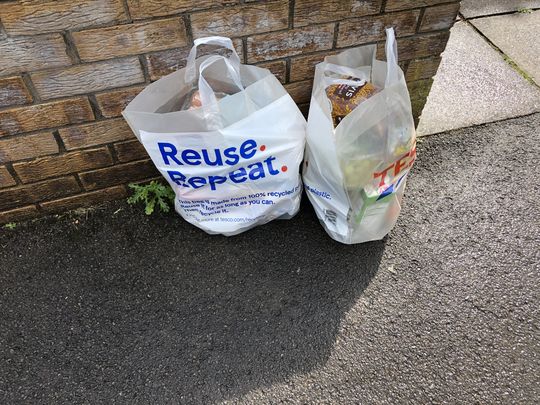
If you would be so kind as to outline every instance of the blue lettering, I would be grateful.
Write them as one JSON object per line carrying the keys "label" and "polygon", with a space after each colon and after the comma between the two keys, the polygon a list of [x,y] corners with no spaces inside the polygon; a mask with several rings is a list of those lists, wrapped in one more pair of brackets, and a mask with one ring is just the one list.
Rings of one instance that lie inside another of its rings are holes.
{"label": "blue lettering", "polygon": [[228,159],[225,160],[225,163],[231,166],[236,165],[239,161],[240,158],[236,152],[236,147],[231,147],[224,150],[224,154]]}
{"label": "blue lettering", "polygon": [[219,184],[223,184],[227,179],[226,177],[220,176],[209,176],[208,185],[209,183],[212,190],[216,190],[216,185]]}
{"label": "blue lettering", "polygon": [[182,186],[186,185],[184,183],[186,179],[184,175],[181,173],[177,171],[167,171],[168,174],[172,181],[177,184]]}
{"label": "blue lettering", "polygon": [[279,174],[279,170],[277,170],[272,167],[272,161],[276,159],[275,157],[271,156],[263,161],[267,164],[268,170],[271,175],[275,175]]}
{"label": "blue lettering", "polygon": [[214,149],[215,156],[215,160],[211,161],[209,157],[208,152],[206,149],[202,149],[202,155],[204,160],[207,165],[212,166],[222,166],[223,164],[221,154],[219,149]]}
{"label": "blue lettering", "polygon": [[240,147],[240,154],[244,159],[248,159],[254,156],[256,152],[257,147],[257,143],[253,140],[246,140]]}
{"label": "blue lettering", "polygon": [[254,168],[250,171],[249,176],[250,180],[255,180],[266,177],[265,176],[265,174],[263,165],[261,162],[257,162],[248,166],[249,169]]}
{"label": "blue lettering", "polygon": [[164,143],[158,142],[158,146],[162,156],[163,160],[166,165],[170,165],[169,161],[169,157],[176,163],[179,165],[183,165],[182,164],[176,157],[177,151],[176,147],[172,144],[168,143]]}
{"label": "blue lettering", "polygon": [[193,177],[188,180],[189,185],[193,188],[196,189],[197,189],[202,187],[207,184],[206,179],[202,177]]}
{"label": "blue lettering", "polygon": [[247,176],[246,178],[247,173],[245,169],[244,168],[240,168],[230,173],[230,178],[232,182],[237,183],[241,183],[247,181]]}
{"label": "blue lettering", "polygon": [[183,151],[182,152],[181,157],[186,164],[193,165],[201,165],[201,160],[200,162],[201,157],[199,153],[191,149],[187,149]]}

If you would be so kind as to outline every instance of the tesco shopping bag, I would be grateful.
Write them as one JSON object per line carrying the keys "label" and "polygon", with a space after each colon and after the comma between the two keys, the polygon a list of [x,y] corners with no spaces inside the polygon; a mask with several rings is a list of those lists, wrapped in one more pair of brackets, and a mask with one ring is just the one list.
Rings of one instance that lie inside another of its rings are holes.
{"label": "tesco shopping bag", "polygon": [[318,217],[328,234],[337,241],[349,244],[382,239],[394,226],[399,214],[407,176],[416,156],[415,130],[410,101],[404,75],[398,64],[397,47],[393,29],[387,29],[386,55],[387,62],[376,60],[376,45],[369,45],[347,50],[337,55],[328,57],[316,67],[312,96],[308,119],[306,148],[303,176],[306,192],[315,209]]}
{"label": "tesco shopping bag", "polygon": [[[184,219],[209,233],[233,235],[277,218],[289,218],[296,214],[299,208],[302,189],[299,167],[302,161],[305,139],[305,120],[298,108],[281,84],[267,69],[242,65],[230,39],[221,37],[209,37],[195,40],[185,68],[164,77],[144,89],[123,111],[123,115],[159,170],[175,191],[175,209]],[[203,44],[222,46],[230,50],[230,56],[208,55],[196,58],[197,48]]]}

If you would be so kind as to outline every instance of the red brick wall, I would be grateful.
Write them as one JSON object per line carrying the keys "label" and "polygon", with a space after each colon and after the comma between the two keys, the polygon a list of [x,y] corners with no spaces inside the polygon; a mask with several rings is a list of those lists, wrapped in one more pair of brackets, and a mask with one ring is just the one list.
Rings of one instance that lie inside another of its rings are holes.
{"label": "red brick wall", "polygon": [[415,116],[420,114],[447,40],[459,7],[457,0],[160,0],[30,0],[0,1],[0,223],[66,210],[126,196],[126,183],[156,176],[156,171],[120,115],[121,110],[145,85],[183,66],[194,38],[210,35],[231,36],[244,62],[267,67],[275,73],[304,111],[310,98],[313,67],[327,55],[365,43],[384,43],[384,27],[395,26],[398,37],[400,59],[409,83]]}

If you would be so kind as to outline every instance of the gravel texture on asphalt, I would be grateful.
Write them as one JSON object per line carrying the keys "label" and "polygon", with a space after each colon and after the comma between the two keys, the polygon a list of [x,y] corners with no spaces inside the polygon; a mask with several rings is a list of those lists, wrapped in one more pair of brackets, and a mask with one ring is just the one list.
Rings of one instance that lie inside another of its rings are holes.
{"label": "gravel texture on asphalt", "polygon": [[425,138],[418,145],[418,160],[409,180],[401,217],[395,229],[382,241],[353,246],[337,244],[324,233],[306,199],[298,216],[288,221],[277,221],[232,238],[206,235],[174,214],[145,216],[141,207],[130,207],[120,201],[84,214],[72,214],[19,224],[14,230],[0,229],[0,404],[61,404],[270,403],[387,404],[407,403],[535,403],[540,397],[539,273],[540,177],[539,172],[540,114],[525,117]]}

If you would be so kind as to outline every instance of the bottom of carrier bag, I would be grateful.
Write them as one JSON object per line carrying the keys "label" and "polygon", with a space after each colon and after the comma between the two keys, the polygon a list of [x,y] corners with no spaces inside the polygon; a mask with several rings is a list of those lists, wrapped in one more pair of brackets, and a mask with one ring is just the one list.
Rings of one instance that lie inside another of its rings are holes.
{"label": "bottom of carrier bag", "polygon": [[360,195],[355,197],[350,192],[348,198],[335,198],[331,200],[327,200],[318,193],[314,193],[313,188],[306,184],[306,191],[321,224],[331,238],[345,244],[358,244],[383,239],[395,226],[401,210],[401,203],[406,183],[405,178],[392,193],[372,198]]}
{"label": "bottom of carrier bag", "polygon": [[[286,188],[280,193],[289,193],[281,196],[278,192],[258,193],[252,195],[231,197],[226,200],[230,202],[215,205],[220,201],[208,201],[208,205],[202,201],[190,201],[175,199],[175,210],[188,222],[209,234],[216,235],[233,236],[267,223],[276,219],[290,219],[298,213],[300,206],[302,187],[301,181],[297,185]],[[265,196],[257,197],[258,194],[265,194]],[[208,208],[215,212],[210,214]]]}

